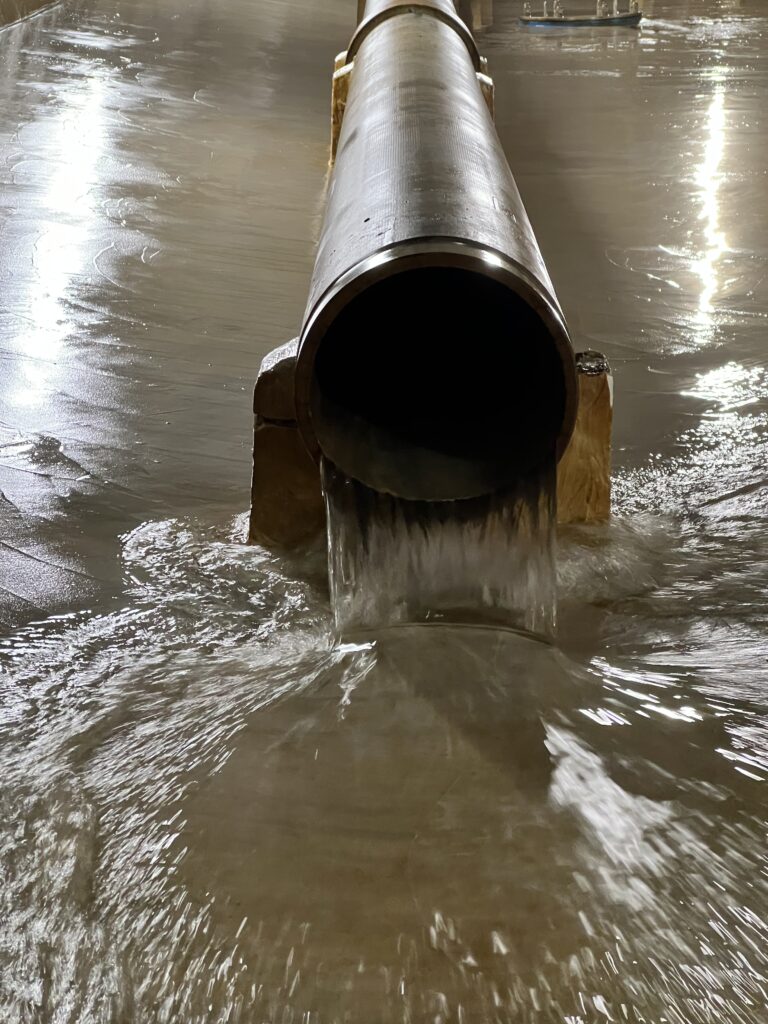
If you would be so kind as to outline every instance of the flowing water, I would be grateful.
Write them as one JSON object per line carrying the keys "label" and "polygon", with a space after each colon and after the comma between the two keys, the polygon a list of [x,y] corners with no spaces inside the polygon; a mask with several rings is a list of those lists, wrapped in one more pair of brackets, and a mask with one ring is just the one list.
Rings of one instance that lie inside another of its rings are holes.
{"label": "flowing water", "polygon": [[[610,525],[559,532],[557,645],[515,632],[447,622],[469,602],[515,626],[546,632],[550,591],[539,591],[537,621],[518,618],[525,571],[505,580],[511,565],[546,565],[548,548],[510,544],[508,525],[532,518],[513,502],[492,508],[494,530],[471,529],[473,559],[491,538],[500,558],[472,579],[461,559],[438,602],[439,622],[420,625],[438,550],[456,555],[457,524],[425,528],[408,509],[374,508],[336,481],[329,489],[341,538],[334,624],[323,545],[287,558],[241,544],[248,485],[250,388],[260,354],[294,334],[306,292],[326,174],[328,73],[355,20],[346,0],[72,0],[0,36],[0,284],[0,544],[0,878],[0,1020],[9,1024],[395,1024],[761,1024],[768,1019],[768,781],[766,472],[768,436],[765,156],[766,17],[760,0],[645,0],[652,17],[640,32],[522,33],[506,4],[482,40],[497,84],[498,125],[579,348],[606,350],[616,374],[615,503]],[[335,629],[384,621],[390,628],[333,645]],[[395,613],[370,585],[372,558],[389,593],[408,596]]]}
{"label": "flowing water", "polygon": [[357,630],[420,622],[495,623],[551,637],[555,631],[556,599],[554,557],[555,499],[555,469],[553,461],[533,478],[520,481],[516,490],[466,502],[411,502],[380,494],[345,476],[326,461],[321,469],[327,510],[331,602],[336,632],[343,636]]}
{"label": "flowing water", "polygon": [[[550,644],[505,630],[439,625],[395,628],[366,641],[331,647],[321,550],[290,562],[241,545],[242,520],[229,532],[171,520],[139,528],[123,540],[130,601],[119,613],[32,626],[6,645],[2,683],[2,869],[0,967],[3,1019],[18,1021],[585,1021],[760,1022],[765,1011],[767,956],[764,779],[767,767],[764,717],[751,701],[709,692],[698,671],[711,637],[687,644],[687,669],[649,664],[649,658],[572,660]],[[660,546],[693,569],[692,553],[670,523],[649,527],[630,517],[590,536],[598,554],[567,545],[561,565],[563,597],[580,601],[598,576],[614,607],[646,599],[635,585],[622,597],[603,571],[607,564],[658,573]],[[654,654],[685,625],[703,624],[661,587]]]}

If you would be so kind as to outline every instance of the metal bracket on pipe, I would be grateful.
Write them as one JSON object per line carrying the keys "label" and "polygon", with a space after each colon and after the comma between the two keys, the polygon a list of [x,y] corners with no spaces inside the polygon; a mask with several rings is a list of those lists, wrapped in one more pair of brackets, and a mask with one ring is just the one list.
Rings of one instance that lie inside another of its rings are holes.
{"label": "metal bracket on pipe", "polygon": [[[262,362],[254,392],[255,434],[249,541],[269,546],[292,547],[312,540],[322,533],[324,517],[319,468],[306,451],[298,431],[294,398],[294,378],[298,346],[298,338],[269,353]],[[576,355],[579,387],[579,404],[575,431],[558,467],[557,482],[558,524],[606,522],[610,516],[611,488],[611,445],[613,398],[613,378],[607,360],[599,352],[587,351]]]}

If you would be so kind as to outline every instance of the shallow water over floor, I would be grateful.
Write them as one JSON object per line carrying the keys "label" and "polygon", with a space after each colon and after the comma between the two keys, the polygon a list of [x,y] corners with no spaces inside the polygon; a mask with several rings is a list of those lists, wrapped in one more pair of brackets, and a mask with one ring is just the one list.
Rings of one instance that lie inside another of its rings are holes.
{"label": "shallow water over floor", "polygon": [[768,207],[765,201],[766,36],[760,0],[645,0],[650,19],[639,32],[521,33],[514,5],[496,4],[496,24],[481,39],[497,85],[497,124],[579,349],[605,350],[616,374],[615,517],[606,528],[566,530],[559,538],[558,649],[504,633],[430,626],[335,649],[322,549],[284,559],[240,544],[248,486],[250,390],[259,356],[295,333],[306,292],[327,167],[329,71],[355,20],[347,0],[164,0],[72,0],[1,39],[0,473],[3,569],[0,707],[0,1019],[16,1024],[487,1022],[551,1024],[761,1024],[766,1018],[768,751],[766,684],[768,389],[765,352]]}
{"label": "shallow water over floor", "polygon": [[[131,583],[127,607],[112,615],[33,626],[4,645],[2,767],[0,1002],[7,1020],[130,1021],[406,1021],[759,1021],[766,1005],[768,879],[765,872],[765,714],[746,692],[717,693],[704,673],[720,645],[705,614],[663,602],[654,619],[624,618],[624,642],[654,622],[657,653],[685,626],[700,638],[687,646],[688,666],[660,666],[641,654],[574,660],[550,645],[505,631],[438,625],[390,629],[366,642],[332,648],[320,550],[292,564],[239,544],[240,521],[225,531],[169,520],[144,526],[125,538],[123,559]],[[692,552],[675,525],[630,518],[589,536],[595,550],[569,542],[560,568],[565,599],[587,600],[595,572],[604,582],[599,604],[613,619],[644,590],[607,582],[604,568],[633,562],[634,579],[665,573],[658,549],[693,568]]]}

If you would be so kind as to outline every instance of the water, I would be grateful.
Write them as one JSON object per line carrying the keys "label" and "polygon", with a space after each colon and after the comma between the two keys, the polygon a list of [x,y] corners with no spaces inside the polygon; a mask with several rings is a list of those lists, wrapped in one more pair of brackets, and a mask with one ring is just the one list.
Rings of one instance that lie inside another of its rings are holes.
{"label": "water", "polygon": [[259,356],[295,333],[305,297],[326,176],[329,70],[355,19],[347,0],[185,0],[70,0],[26,27],[3,32],[0,77],[2,279],[0,409],[2,671],[0,675],[0,1020],[15,1024],[482,1022],[538,1024],[763,1024],[766,1008],[768,718],[765,697],[768,572],[765,538],[768,390],[766,368],[765,13],[759,0],[645,0],[651,19],[640,32],[520,33],[514,5],[496,4],[496,24],[481,40],[497,85],[498,126],[579,349],[605,350],[616,373],[615,509],[611,524],[559,534],[557,647],[508,632],[444,626],[390,628],[381,639],[334,647],[323,549],[284,558],[241,545],[248,486],[250,390]]}
{"label": "water", "polygon": [[[598,657],[578,664],[549,644],[511,632],[442,625],[390,628],[376,640],[331,647],[321,550],[291,563],[241,545],[242,519],[225,530],[177,520],[150,524],[125,537],[123,559],[131,582],[127,607],[114,614],[33,627],[6,646],[3,671],[0,996],[4,1019],[15,1021],[363,1021],[506,1021],[757,1022],[766,1008],[766,968],[765,778],[764,720],[746,701],[711,699],[680,673]],[[624,557],[630,540],[621,521],[601,539],[608,558]],[[650,569],[654,539],[642,530],[633,557]],[[570,599],[584,586],[571,577]]]}
{"label": "water", "polygon": [[555,503],[555,473],[554,460],[532,479],[522,480],[514,491],[465,502],[411,502],[380,494],[347,477],[326,461],[321,468],[327,513],[331,601],[337,635],[346,635],[353,631],[419,622],[489,622],[552,637],[555,627],[556,605],[554,553]]}

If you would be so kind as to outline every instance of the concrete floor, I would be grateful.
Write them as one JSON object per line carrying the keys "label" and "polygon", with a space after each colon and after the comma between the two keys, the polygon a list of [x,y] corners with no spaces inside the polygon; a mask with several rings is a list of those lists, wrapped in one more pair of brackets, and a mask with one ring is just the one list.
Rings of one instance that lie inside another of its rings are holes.
{"label": "concrete floor", "polygon": [[7,625],[52,611],[98,605],[120,594],[119,535],[144,520],[200,511],[214,517],[245,508],[248,502],[252,383],[261,358],[274,344],[294,334],[303,308],[326,172],[328,129],[328,70],[354,19],[340,2],[321,11],[301,2],[66,3],[0,35],[0,151],[2,155],[0,349],[2,353],[0,479],[3,546],[0,615]]}

